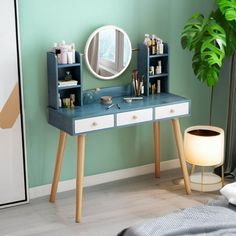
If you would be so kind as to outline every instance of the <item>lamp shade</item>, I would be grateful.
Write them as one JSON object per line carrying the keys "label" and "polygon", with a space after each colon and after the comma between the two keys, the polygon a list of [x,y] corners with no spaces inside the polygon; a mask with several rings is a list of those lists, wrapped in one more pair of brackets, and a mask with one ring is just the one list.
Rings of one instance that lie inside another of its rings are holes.
{"label": "lamp shade", "polygon": [[194,126],[185,130],[184,139],[184,143],[185,157],[187,162],[194,165],[201,166],[215,166],[223,163],[224,159],[224,132],[222,128],[211,126]]}

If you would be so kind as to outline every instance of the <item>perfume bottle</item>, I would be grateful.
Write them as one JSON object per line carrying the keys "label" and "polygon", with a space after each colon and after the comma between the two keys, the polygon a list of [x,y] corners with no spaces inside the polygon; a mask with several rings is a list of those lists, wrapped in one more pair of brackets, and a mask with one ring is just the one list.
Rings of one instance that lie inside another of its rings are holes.
{"label": "perfume bottle", "polygon": [[161,62],[159,59],[158,64],[155,69],[155,74],[161,74],[162,73],[162,69]]}

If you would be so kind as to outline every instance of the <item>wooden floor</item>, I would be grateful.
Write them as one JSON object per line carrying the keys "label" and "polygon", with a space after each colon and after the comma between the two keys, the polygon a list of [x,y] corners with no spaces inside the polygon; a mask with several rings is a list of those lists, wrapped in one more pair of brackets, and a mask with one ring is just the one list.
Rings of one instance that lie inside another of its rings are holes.
{"label": "wooden floor", "polygon": [[210,199],[215,199],[219,196],[219,192],[206,193],[194,192],[190,195],[186,195],[183,185],[181,183],[181,177],[180,170],[161,172],[161,179],[155,179],[153,175],[147,175],[86,188],[85,187],[84,193],[82,217],[82,222],[79,224],[74,223],[75,209],[75,192],[73,191],[58,194],[57,202],[53,204],[49,202],[47,197],[31,200],[30,204],[13,207],[0,210],[0,236],[26,236],[30,235],[45,236],[68,236],[72,235],[83,236],[114,236],[124,228],[147,219],[167,214],[181,208],[185,208],[207,203]]}

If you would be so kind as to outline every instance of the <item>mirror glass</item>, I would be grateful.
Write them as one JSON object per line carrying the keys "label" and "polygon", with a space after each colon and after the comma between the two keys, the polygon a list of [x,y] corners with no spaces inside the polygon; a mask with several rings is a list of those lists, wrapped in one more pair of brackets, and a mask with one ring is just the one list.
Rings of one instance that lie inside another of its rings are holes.
{"label": "mirror glass", "polygon": [[85,59],[88,67],[92,74],[98,78],[107,80],[116,78],[123,73],[130,63],[132,50],[130,40],[127,34],[121,29],[115,26],[109,25],[97,29],[96,31],[91,34],[86,44],[85,49]]}

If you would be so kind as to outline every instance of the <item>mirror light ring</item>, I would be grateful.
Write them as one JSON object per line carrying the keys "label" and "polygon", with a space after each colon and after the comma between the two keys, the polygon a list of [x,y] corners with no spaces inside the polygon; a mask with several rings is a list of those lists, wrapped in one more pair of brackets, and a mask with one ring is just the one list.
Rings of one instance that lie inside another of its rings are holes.
{"label": "mirror light ring", "polygon": [[[87,66],[90,72],[96,77],[100,79],[107,80],[113,79],[118,77],[126,70],[130,63],[132,54],[132,48],[130,40],[126,32],[122,29],[116,26],[112,25],[105,25],[95,30],[89,37],[86,43],[85,48],[84,55]],[[130,49],[128,58],[127,63],[121,71],[120,70],[117,74],[108,77],[102,76],[96,73],[91,66],[88,57],[88,53],[90,44],[95,35],[99,32],[107,29],[115,29],[119,31],[124,34],[124,35],[127,39],[128,44],[129,48]]]}

